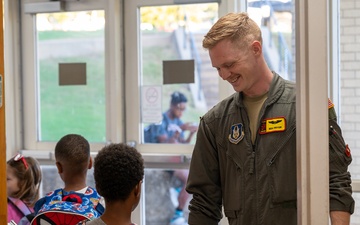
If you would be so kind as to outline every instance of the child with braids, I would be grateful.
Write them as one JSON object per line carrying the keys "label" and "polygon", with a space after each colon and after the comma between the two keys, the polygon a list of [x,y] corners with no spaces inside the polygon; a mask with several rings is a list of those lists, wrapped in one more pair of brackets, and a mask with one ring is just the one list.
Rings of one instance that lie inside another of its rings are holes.
{"label": "child with braids", "polygon": [[41,171],[40,166],[37,160],[32,157],[25,157],[20,154],[18,154],[7,161],[7,193],[8,199],[7,221],[10,222],[11,220],[17,224],[19,224],[21,219],[26,216],[30,216],[33,212],[33,208],[35,203],[39,198],[39,188],[41,180]]}

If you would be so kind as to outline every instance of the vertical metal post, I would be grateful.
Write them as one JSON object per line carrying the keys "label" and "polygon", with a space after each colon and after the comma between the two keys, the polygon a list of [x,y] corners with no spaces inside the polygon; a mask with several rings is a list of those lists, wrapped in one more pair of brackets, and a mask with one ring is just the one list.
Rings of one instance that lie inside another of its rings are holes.
{"label": "vertical metal post", "polygon": [[0,179],[0,190],[2,190],[0,193],[0,224],[6,224],[7,220],[7,199],[6,188],[6,151],[5,118],[5,109],[4,82],[4,42],[3,11],[3,0],[0,3],[0,75],[1,80],[0,85],[1,85],[0,90],[1,91],[0,95],[1,99],[0,98],[1,103],[0,110],[0,177],[3,179]]}
{"label": "vertical metal post", "polygon": [[296,5],[296,60],[297,104],[297,162],[298,208],[298,225],[324,225],[329,223],[329,198],[328,137],[327,133],[328,117],[327,101],[328,95],[327,87],[328,83],[328,20],[327,22],[328,9],[327,0],[321,0],[315,1],[307,0],[297,0]]}

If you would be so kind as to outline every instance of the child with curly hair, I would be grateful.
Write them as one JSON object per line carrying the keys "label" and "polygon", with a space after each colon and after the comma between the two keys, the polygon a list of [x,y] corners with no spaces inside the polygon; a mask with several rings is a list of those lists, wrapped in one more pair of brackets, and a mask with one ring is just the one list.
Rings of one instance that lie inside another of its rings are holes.
{"label": "child with curly hair", "polygon": [[131,222],[131,213],[137,206],[140,200],[142,182],[144,174],[144,164],[142,156],[136,149],[125,144],[119,143],[121,144],[111,144],[101,149],[95,159],[94,168],[94,177],[97,191],[104,197],[106,206],[104,214],[100,218],[84,223],[88,225],[136,225]]}
{"label": "child with curly hair", "polygon": [[38,162],[35,158],[31,157],[25,157],[21,154],[17,154],[16,156],[7,161],[7,194],[8,198],[7,215],[7,222],[13,221],[18,224],[23,217],[31,215],[34,211],[33,208],[35,203],[39,198],[39,188],[42,177],[41,172],[40,166]]}

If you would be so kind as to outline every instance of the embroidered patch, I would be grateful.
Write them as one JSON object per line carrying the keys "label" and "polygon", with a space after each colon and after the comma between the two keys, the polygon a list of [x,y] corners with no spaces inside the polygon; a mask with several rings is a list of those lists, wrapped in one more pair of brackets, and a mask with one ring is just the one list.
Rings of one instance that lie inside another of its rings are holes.
{"label": "embroidered patch", "polygon": [[235,124],[231,126],[231,128],[229,136],[229,141],[234,144],[237,144],[243,139],[244,135],[243,126],[240,122],[239,124]]}
{"label": "embroidered patch", "polygon": [[275,118],[272,118],[264,119],[261,123],[259,131],[259,134],[265,134],[275,132],[282,132],[286,130],[286,122],[285,117],[279,117]]}
{"label": "embroidered patch", "polygon": [[345,153],[347,157],[350,157],[351,155],[351,151],[348,145],[349,144],[346,144]]}
{"label": "embroidered patch", "polygon": [[328,109],[330,109],[334,107],[334,106],[333,102],[329,99],[328,100]]}

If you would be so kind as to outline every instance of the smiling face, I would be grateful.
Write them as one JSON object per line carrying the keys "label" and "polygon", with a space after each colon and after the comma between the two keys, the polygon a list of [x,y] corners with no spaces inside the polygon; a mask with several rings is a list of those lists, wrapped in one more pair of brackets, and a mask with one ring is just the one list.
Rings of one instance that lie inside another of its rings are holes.
{"label": "smiling face", "polygon": [[235,91],[239,92],[243,92],[248,95],[252,95],[252,93],[256,93],[257,85],[261,78],[261,73],[259,73],[259,69],[258,60],[261,53],[261,45],[259,42],[255,41],[247,46],[241,48],[233,43],[228,39],[224,39],[216,44],[213,48],[209,49],[209,53],[213,67],[217,69],[219,76],[224,80],[228,81],[233,87]]}
{"label": "smiling face", "polygon": [[7,171],[6,169],[7,179],[7,195],[11,197],[12,196],[20,190],[19,185],[19,180],[17,176],[15,175],[15,171],[11,166],[7,165]]}

